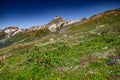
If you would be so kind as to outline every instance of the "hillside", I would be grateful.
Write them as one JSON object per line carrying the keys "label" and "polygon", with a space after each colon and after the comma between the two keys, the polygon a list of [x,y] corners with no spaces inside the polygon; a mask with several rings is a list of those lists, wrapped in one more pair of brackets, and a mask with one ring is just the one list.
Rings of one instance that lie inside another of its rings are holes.
{"label": "hillside", "polygon": [[[35,26],[31,28],[27,29],[20,29],[17,27],[10,27],[3,30],[0,30],[0,80],[119,80],[120,78],[120,8],[115,10],[111,10],[92,16],[88,19],[84,18],[80,19],[81,20],[71,21],[65,20],[58,16],[47,24],[43,26]],[[4,31],[7,30],[6,32]]]}

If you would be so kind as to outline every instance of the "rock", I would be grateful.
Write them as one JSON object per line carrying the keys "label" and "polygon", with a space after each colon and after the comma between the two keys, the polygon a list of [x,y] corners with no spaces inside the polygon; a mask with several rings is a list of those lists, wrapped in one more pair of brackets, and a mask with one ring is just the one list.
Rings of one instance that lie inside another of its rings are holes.
{"label": "rock", "polygon": [[47,24],[45,25],[44,26],[50,30],[52,32],[56,32],[57,30],[57,28],[59,28],[64,25],[67,24],[68,21],[67,20],[63,20],[60,16],[57,16]]}
{"label": "rock", "polygon": [[13,36],[23,31],[20,29],[18,30],[11,35]]}
{"label": "rock", "polygon": [[85,17],[81,19],[82,22],[87,20]]}
{"label": "rock", "polygon": [[2,39],[10,38],[15,32],[19,30],[19,28],[18,27],[14,27],[10,26],[11,27],[8,27],[2,30],[0,30],[0,37],[2,37]]}
{"label": "rock", "polygon": [[56,32],[57,25],[56,24],[52,24],[48,29],[52,32]]}

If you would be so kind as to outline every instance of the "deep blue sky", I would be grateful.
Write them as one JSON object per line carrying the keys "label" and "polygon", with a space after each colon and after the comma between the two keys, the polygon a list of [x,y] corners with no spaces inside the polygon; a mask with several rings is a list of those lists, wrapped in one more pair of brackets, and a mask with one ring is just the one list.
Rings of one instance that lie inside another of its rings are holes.
{"label": "deep blue sky", "polygon": [[87,17],[88,18],[93,15],[96,14],[100,13],[107,10],[113,9],[120,8],[120,0],[0,0],[0,29],[3,29],[4,27],[11,26],[17,26],[21,28],[27,28],[36,25],[43,25],[47,23],[51,20],[56,16],[60,16],[65,19],[70,20],[74,20],[79,19],[83,17]]}

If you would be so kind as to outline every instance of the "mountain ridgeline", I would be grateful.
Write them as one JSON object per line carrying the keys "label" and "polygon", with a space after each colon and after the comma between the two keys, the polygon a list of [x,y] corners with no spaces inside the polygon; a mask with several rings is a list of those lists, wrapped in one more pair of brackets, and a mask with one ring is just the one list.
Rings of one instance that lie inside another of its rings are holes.
{"label": "mountain ridgeline", "polygon": [[120,7],[119,9],[111,10],[92,16],[88,19],[84,18],[77,20],[73,21],[69,20],[65,20],[59,16],[56,17],[47,24],[42,26],[34,26],[30,28],[26,29],[19,29],[19,28],[15,26],[11,26],[6,28],[2,30],[0,30],[0,80],[119,80],[120,78]]}
{"label": "mountain ridgeline", "polygon": [[[96,24],[95,25],[97,24],[98,26],[104,24],[104,23],[107,24],[113,23],[113,19],[114,21],[118,15],[119,17],[120,12],[119,14],[119,9],[115,10],[110,10],[103,13],[99,14],[93,16],[88,19],[84,18],[80,19],[81,20],[71,21],[65,20],[58,16],[57,16],[47,24],[42,26],[34,26],[30,28],[26,29],[19,29],[19,28],[15,26],[11,26],[6,28],[2,30],[0,30],[0,47],[5,47],[14,43],[24,42],[27,41],[31,41],[33,40],[42,38],[49,34],[60,33],[62,31],[64,31],[65,33],[65,31],[68,27],[75,26],[79,26],[91,23],[91,25],[94,24],[92,25]],[[89,28],[91,28],[90,26]],[[119,22],[119,19],[118,20]]]}
{"label": "mountain ridgeline", "polygon": [[59,32],[62,28],[63,27],[71,26],[73,24],[80,23],[88,19],[84,18],[80,20],[72,21],[63,20],[61,17],[57,16],[47,24],[43,26],[34,26],[30,28],[26,29],[19,29],[18,27],[14,26],[10,26],[2,30],[0,30],[0,46],[1,48],[4,47],[8,46],[14,43],[17,43],[22,42],[35,40],[36,38],[38,39],[46,36],[43,35],[46,35],[50,33],[51,34],[57,32]]}

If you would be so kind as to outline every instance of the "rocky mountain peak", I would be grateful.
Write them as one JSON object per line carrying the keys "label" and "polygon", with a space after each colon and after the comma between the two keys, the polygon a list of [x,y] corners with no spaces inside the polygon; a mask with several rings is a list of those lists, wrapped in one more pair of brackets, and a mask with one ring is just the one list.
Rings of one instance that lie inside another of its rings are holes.
{"label": "rocky mountain peak", "polygon": [[63,18],[59,16],[57,16],[52,20],[55,21],[63,21]]}
{"label": "rocky mountain peak", "polygon": [[52,25],[50,24],[57,24],[61,22],[64,22],[64,19],[62,17],[58,16],[57,16],[48,24]]}
{"label": "rocky mountain peak", "polygon": [[6,29],[0,30],[0,38],[1,36],[0,40],[6,39],[11,37],[11,36],[15,35],[15,31],[16,32],[20,29],[18,27],[14,26],[10,26],[8,27],[4,28]]}
{"label": "rocky mountain peak", "polygon": [[68,21],[63,19],[62,17],[58,16],[57,16],[46,25],[44,26],[48,27],[49,30],[53,32],[58,31],[56,29],[60,27],[62,25],[68,23]]}

